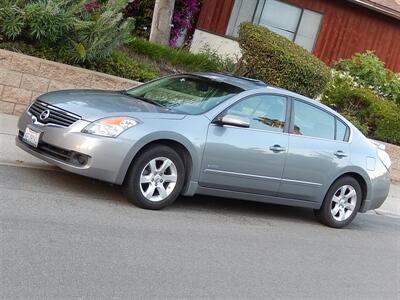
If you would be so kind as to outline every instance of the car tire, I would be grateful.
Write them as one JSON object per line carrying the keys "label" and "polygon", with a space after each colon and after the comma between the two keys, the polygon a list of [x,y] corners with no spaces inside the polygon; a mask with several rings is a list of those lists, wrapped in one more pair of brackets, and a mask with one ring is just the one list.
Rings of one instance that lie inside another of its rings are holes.
{"label": "car tire", "polygon": [[[163,145],[158,145],[144,149],[133,162],[124,185],[127,198],[135,205],[142,208],[154,210],[158,210],[172,204],[181,193],[185,180],[185,169],[183,161],[179,154],[170,147]],[[171,164],[164,171],[162,169],[164,165]],[[172,180],[176,175],[176,181]]]}
{"label": "car tire", "polygon": [[356,179],[350,176],[346,176],[335,181],[329,189],[319,210],[314,211],[317,219],[322,223],[333,228],[342,228],[350,224],[357,214],[361,205],[362,197],[362,191],[360,185]]}

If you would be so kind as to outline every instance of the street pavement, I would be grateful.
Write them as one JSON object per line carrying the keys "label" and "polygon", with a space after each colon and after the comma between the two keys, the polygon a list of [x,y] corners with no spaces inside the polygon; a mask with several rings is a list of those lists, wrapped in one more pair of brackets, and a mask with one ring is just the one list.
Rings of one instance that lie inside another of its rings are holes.
{"label": "street pavement", "polygon": [[150,211],[137,208],[125,200],[120,189],[103,183],[62,172],[0,165],[1,276],[0,299],[190,299],[194,298],[255,299],[400,299],[400,219],[370,214],[359,214],[350,226],[340,231],[316,223],[311,210],[208,197],[181,198],[169,208],[161,211]]}
{"label": "street pavement", "polygon": [[67,173],[28,156],[23,157],[5,140],[12,139],[12,126],[7,127],[4,121],[0,124],[3,134],[0,138],[0,299],[215,299],[400,299],[400,220],[393,209],[387,214],[383,211],[367,214],[359,214],[350,226],[340,230],[329,228],[316,222],[312,210],[211,197],[180,198],[170,207],[161,211],[150,211],[137,208],[126,201],[121,188],[90,179]]}

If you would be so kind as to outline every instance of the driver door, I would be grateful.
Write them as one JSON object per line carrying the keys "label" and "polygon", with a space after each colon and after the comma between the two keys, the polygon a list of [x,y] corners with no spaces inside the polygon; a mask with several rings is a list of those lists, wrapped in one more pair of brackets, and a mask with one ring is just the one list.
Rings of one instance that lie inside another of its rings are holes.
{"label": "driver door", "polygon": [[250,122],[249,128],[245,128],[227,125],[221,125],[213,123],[209,125],[206,144],[203,158],[199,184],[205,187],[267,195],[276,195],[279,189],[288,147],[288,139],[286,118],[287,114],[287,97],[280,95],[261,94],[251,96],[239,101],[225,111],[224,115],[235,115],[248,118]]}

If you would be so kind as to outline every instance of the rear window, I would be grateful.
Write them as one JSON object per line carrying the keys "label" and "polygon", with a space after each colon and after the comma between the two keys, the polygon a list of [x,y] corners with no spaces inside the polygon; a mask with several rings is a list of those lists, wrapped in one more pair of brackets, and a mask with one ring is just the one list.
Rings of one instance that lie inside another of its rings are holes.
{"label": "rear window", "polygon": [[337,118],[336,125],[336,140],[343,141],[347,141],[348,137],[348,131],[347,133],[348,128],[343,122],[338,119]]}

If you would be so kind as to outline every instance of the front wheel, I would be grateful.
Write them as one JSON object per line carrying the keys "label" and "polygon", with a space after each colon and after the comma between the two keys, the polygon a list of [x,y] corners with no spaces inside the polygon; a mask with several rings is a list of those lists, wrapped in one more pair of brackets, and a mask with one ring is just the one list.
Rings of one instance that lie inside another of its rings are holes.
{"label": "front wheel", "polygon": [[331,186],[326,195],[320,209],[315,211],[315,215],[320,222],[331,227],[338,228],[344,227],[351,223],[355,217],[360,207],[362,199],[362,193],[360,185],[357,180],[350,176],[346,176],[339,179]]}
{"label": "front wheel", "polygon": [[173,203],[180,194],[185,180],[185,171],[182,159],[177,152],[167,146],[161,145],[157,145],[142,152],[134,162],[129,172],[125,185],[126,192],[129,200],[137,206],[147,209],[161,209]]}

